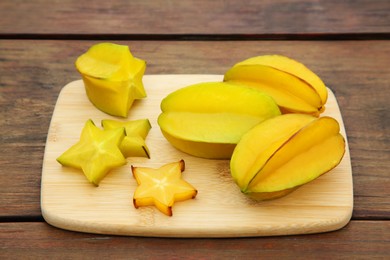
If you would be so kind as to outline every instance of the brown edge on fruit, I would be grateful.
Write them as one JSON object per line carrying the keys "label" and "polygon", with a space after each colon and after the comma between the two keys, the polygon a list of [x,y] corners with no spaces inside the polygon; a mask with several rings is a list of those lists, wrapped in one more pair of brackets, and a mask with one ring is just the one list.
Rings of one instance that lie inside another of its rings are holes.
{"label": "brown edge on fruit", "polygon": [[148,149],[144,146],[142,146],[142,148],[144,151],[148,159],[151,159],[150,153],[149,153]]}
{"label": "brown edge on fruit", "polygon": [[185,170],[185,163],[184,159],[182,159],[179,161],[181,173],[182,172]]}

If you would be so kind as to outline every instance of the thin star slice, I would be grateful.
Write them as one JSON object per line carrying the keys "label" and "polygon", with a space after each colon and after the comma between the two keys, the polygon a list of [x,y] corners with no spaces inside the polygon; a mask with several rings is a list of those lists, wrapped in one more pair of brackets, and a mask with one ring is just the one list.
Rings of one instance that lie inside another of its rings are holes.
{"label": "thin star slice", "polygon": [[172,216],[172,207],[175,202],[182,201],[195,198],[197,194],[197,190],[190,184],[182,179],[181,175],[185,168],[184,160],[181,161],[167,164],[157,169],[145,167],[131,167],[134,176],[139,186],[137,188],[134,194],[133,203],[136,209],[142,206],[156,206],[164,215]]}
{"label": "thin star slice", "polygon": [[120,148],[122,152],[125,157],[145,157],[150,158],[150,153],[145,141],[145,140],[151,128],[150,120],[146,119],[142,119],[130,121],[122,121],[106,119],[101,121],[102,126],[106,130],[113,129],[121,127],[125,127],[125,133],[126,135],[121,144]]}
{"label": "thin star slice", "polygon": [[85,124],[78,142],[67,150],[60,156],[56,160],[64,166],[72,167],[77,169],[81,169],[88,180],[90,182],[97,186],[98,186],[100,182],[106,175],[112,169],[126,164],[127,162],[120,150],[119,146],[125,135],[124,128],[119,128],[112,130],[102,130],[95,126],[92,120],[88,120]]}

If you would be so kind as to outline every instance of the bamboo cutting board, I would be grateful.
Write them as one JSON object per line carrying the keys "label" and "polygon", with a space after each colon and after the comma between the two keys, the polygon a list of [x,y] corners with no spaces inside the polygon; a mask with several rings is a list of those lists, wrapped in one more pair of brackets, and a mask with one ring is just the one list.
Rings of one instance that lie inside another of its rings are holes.
{"label": "bamboo cutting board", "polygon": [[[129,120],[148,118],[153,126],[146,140],[152,158],[128,158],[128,164],[110,172],[97,188],[88,182],[81,171],[61,166],[55,159],[78,140],[85,121],[91,119],[99,126],[102,119],[114,118],[98,110],[88,101],[82,80],[72,82],[65,86],[60,93],[53,115],[48,134],[43,164],[41,190],[41,208],[44,219],[50,224],[57,227],[70,230],[93,233],[139,236],[180,237],[230,237],[282,235],[316,233],[340,229],[348,223],[351,217],[353,206],[353,191],[349,149],[346,142],[346,152],[342,161],[335,169],[310,183],[301,187],[287,196],[276,200],[261,202],[254,202],[241,193],[230,176],[228,160],[212,160],[197,158],[183,153],[175,149],[164,139],[157,124],[157,118],[160,112],[160,102],[167,94],[179,88],[195,83],[222,80],[222,75],[146,75],[143,80],[149,97],[135,102],[130,112]],[[152,206],[135,209],[132,203],[134,192],[137,186],[130,169],[131,165],[157,168],[164,164],[181,160],[185,159],[186,167],[182,177],[198,189],[198,194],[195,199],[173,204],[173,217],[166,216]],[[337,119],[340,124],[342,134],[346,137],[341,115],[334,95],[329,89],[329,98],[324,115],[328,115]]]}

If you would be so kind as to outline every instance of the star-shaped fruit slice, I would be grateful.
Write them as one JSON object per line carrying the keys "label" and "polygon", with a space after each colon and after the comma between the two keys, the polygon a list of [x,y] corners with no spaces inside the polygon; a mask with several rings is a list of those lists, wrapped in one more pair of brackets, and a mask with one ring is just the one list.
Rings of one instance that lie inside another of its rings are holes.
{"label": "star-shaped fruit slice", "polygon": [[124,127],[111,130],[103,130],[96,127],[92,120],[87,120],[82,131],[79,141],[68,149],[62,155],[57,158],[57,161],[64,166],[71,167],[82,170],[88,180],[95,185],[98,186],[100,181],[105,177],[108,172],[112,169],[126,164],[127,162],[120,150],[119,146],[125,135]]}
{"label": "star-shaped fruit slice", "polygon": [[125,157],[145,157],[150,158],[150,153],[148,148],[145,142],[145,138],[146,138],[151,128],[150,120],[146,119],[142,119],[129,121],[121,121],[115,120],[105,119],[100,122],[105,130],[114,129],[124,127],[126,135],[120,145],[120,149]]}
{"label": "star-shaped fruit slice", "polygon": [[137,188],[134,194],[133,203],[136,209],[142,206],[155,206],[163,213],[169,216],[172,216],[172,207],[175,202],[182,201],[195,198],[197,194],[197,190],[190,184],[182,179],[181,173],[185,170],[185,165],[184,160],[181,161],[167,164],[157,169],[145,167],[131,167],[134,176],[139,186]]}

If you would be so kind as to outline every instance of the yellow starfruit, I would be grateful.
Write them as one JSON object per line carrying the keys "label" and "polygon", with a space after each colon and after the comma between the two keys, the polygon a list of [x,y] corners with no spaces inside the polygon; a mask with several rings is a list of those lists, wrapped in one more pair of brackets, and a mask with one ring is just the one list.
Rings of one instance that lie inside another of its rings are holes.
{"label": "yellow starfruit", "polygon": [[97,186],[98,186],[100,182],[106,175],[112,169],[126,164],[127,162],[120,150],[119,146],[125,136],[124,128],[119,128],[111,130],[102,130],[95,126],[92,120],[88,120],[85,124],[78,142],[72,146],[56,159],[63,166],[71,167],[82,170],[88,181]]}
{"label": "yellow starfruit", "polygon": [[129,121],[122,121],[107,119],[103,119],[101,123],[104,129],[114,129],[124,127],[126,135],[121,144],[120,145],[120,149],[125,157],[145,157],[150,158],[150,152],[146,144],[145,140],[151,128],[150,120],[146,119],[142,119]]}
{"label": "yellow starfruit", "polygon": [[140,99],[146,97],[146,94],[142,80],[146,67],[146,61],[133,57],[128,46],[110,43],[100,43],[93,46],[85,53],[78,57],[75,64],[76,68],[82,77],[88,98],[97,108],[106,113],[116,116],[127,117],[129,111],[135,99]]}
{"label": "yellow starfruit", "polygon": [[231,175],[243,193],[257,200],[265,200],[277,198],[287,195],[299,187],[308,183],[336,167],[341,161],[345,152],[345,139],[341,133],[339,124],[337,120],[329,116],[317,117],[310,115],[291,113],[272,118],[259,124],[244,134],[234,151],[230,163]]}
{"label": "yellow starfruit", "polygon": [[312,71],[303,64],[293,59],[280,55],[263,55],[250,58],[246,60],[237,63],[228,70],[224,76],[224,81],[255,89],[271,96],[278,105],[283,113],[301,113],[313,115],[317,117],[325,110],[325,105],[327,100],[328,92],[324,82]]}
{"label": "yellow starfruit", "polygon": [[137,188],[134,194],[133,203],[136,209],[142,206],[155,206],[163,213],[169,216],[172,216],[172,207],[175,202],[191,199],[196,197],[197,191],[192,185],[182,179],[181,173],[185,170],[185,163],[183,159],[182,161],[167,164],[157,169],[145,167],[131,167],[134,176],[139,186]]}

